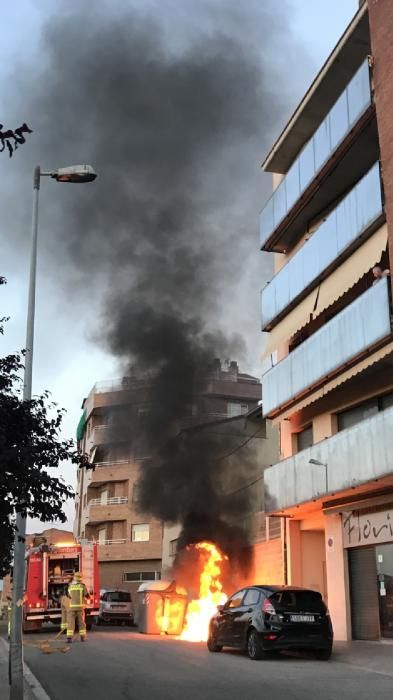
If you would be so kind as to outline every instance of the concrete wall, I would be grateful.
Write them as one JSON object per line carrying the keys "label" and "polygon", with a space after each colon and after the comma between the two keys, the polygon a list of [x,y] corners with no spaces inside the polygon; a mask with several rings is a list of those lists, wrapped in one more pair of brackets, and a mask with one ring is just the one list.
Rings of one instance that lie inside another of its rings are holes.
{"label": "concrete wall", "polygon": [[280,537],[276,539],[258,543],[253,546],[254,558],[253,570],[247,583],[284,584],[284,565],[282,541]]}
{"label": "concrete wall", "polygon": [[[377,480],[393,474],[393,408],[388,408],[350,428],[344,430],[277,464],[265,472],[265,485],[269,495],[270,511],[279,510],[310,501],[330,492],[338,492],[370,482],[370,488],[381,488]],[[310,464],[310,459],[315,459],[321,462],[322,466]],[[326,483],[326,473],[323,465],[327,465],[328,483]],[[356,471],[352,466],[356,464]]]}

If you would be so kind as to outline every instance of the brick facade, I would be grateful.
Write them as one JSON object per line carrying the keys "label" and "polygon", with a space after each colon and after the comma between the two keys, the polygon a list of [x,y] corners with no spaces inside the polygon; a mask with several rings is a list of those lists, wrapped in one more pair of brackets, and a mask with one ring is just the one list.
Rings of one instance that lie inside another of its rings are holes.
{"label": "brick facade", "polygon": [[383,181],[384,185],[386,215],[388,227],[388,245],[390,266],[393,260],[393,108],[393,40],[393,5],[391,0],[368,0],[373,68],[374,96],[376,107]]}

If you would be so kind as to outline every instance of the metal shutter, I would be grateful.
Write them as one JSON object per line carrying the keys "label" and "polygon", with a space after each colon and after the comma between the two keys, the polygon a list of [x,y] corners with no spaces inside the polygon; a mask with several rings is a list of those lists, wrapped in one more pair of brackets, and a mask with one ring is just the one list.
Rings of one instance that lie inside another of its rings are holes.
{"label": "metal shutter", "polygon": [[349,549],[349,568],[351,607],[352,629],[352,633],[353,639],[366,640],[376,640],[380,639],[379,607],[377,583],[377,573],[375,551],[374,547],[364,547],[357,549]]}

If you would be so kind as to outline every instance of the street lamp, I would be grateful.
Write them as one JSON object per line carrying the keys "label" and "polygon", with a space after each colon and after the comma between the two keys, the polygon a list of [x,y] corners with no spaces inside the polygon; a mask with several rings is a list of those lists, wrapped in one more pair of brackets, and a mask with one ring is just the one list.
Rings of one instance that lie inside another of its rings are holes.
{"label": "street lamp", "polygon": [[327,463],[323,463],[317,459],[311,458],[308,463],[312,465],[324,467],[325,471],[326,491],[327,494],[329,490],[328,487],[328,465]]}
{"label": "street lamp", "polygon": [[[38,209],[40,182],[42,176],[48,176],[60,182],[78,183],[91,182],[96,178],[96,174],[91,165],[76,165],[45,172],[41,171],[40,165],[34,168],[33,187],[32,241],[31,250],[26,336],[23,401],[29,401],[32,396],[32,377],[34,334],[36,284],[38,225]],[[22,639],[23,604],[25,569],[25,549],[26,519],[21,512],[17,512],[14,546],[13,586],[10,643],[10,700],[23,700],[23,662]]]}

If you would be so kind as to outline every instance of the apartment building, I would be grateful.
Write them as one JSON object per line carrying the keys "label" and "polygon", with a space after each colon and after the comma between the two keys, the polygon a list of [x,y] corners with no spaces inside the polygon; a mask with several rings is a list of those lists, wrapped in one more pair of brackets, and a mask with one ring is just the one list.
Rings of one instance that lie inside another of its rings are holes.
{"label": "apartment building", "polygon": [[359,3],[359,9],[263,162],[264,170],[273,174],[273,193],[260,214],[261,249],[275,254],[275,275],[262,292],[262,329],[268,333],[263,381],[263,413],[280,429],[280,461],[264,472],[269,512],[286,519],[286,560],[289,583],[318,589],[328,602],[337,640],[393,638],[393,352],[391,276],[387,273],[393,260],[393,82],[390,75],[393,55],[393,3],[389,0],[371,0]]}
{"label": "apartment building", "polygon": [[[74,532],[77,539],[97,540],[101,583],[102,588],[121,587],[136,591],[141,582],[161,578],[163,525],[148,514],[141,514],[138,508],[138,478],[145,462],[152,457],[154,446],[149,446],[144,436],[143,423],[149,410],[149,401],[152,393],[150,384],[135,378],[126,378],[118,381],[97,383],[83,402],[83,413],[78,430],[79,448],[87,454],[96,467],[94,471],[78,470],[78,478]],[[222,363],[216,358],[207,379],[205,391],[197,396],[178,429],[216,420],[220,417],[231,417],[244,414],[257,405],[261,398],[261,380],[239,371],[236,361]]]}

